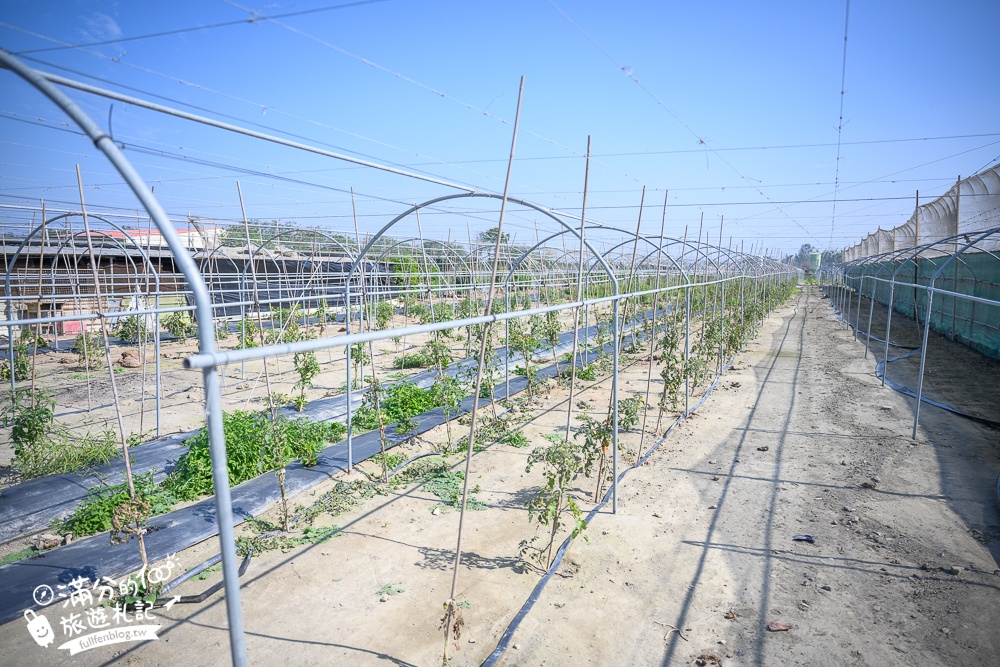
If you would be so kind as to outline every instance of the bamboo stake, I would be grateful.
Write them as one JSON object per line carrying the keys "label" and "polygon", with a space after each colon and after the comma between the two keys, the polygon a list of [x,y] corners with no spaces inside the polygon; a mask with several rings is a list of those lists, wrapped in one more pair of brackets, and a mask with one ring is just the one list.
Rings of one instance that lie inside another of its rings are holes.
{"label": "bamboo stake", "polygon": [[[42,214],[41,233],[41,241],[39,259],[39,270],[37,286],[38,294],[36,309],[37,309],[36,316],[41,318],[42,293],[42,277],[44,266],[46,239],[46,209],[44,199],[41,203]],[[30,389],[33,406],[37,405],[35,398],[36,367],[38,352],[38,340],[40,336],[41,328],[41,322],[35,324],[35,334],[33,344],[33,349],[31,371],[31,382]],[[11,361],[11,373],[14,374],[13,359]]]}
{"label": "bamboo stake", "polygon": [[[591,146],[591,137],[588,135],[582,203],[577,273],[577,287],[576,302],[579,303],[583,298],[583,261],[585,249],[586,230],[585,226],[586,214],[586,205],[589,181],[589,170]],[[579,344],[579,306],[575,306],[573,310],[573,326],[574,336],[571,354],[571,363],[569,395],[567,405],[566,442],[570,438],[573,408],[573,403],[578,362],[577,360]]]}
{"label": "bamboo stake", "polygon": [[[652,310],[653,316],[653,322],[650,332],[649,351],[647,375],[647,384],[645,396],[645,405],[639,443],[636,458],[636,464],[642,458],[642,447],[644,439],[649,408],[649,401],[651,390],[654,351],[656,346],[655,341],[657,328],[656,323],[659,290],[653,294]],[[660,288],[660,281],[664,238],[667,206],[669,189],[665,193],[661,223],[661,233],[659,241],[660,249],[657,255],[657,263],[654,283],[657,290]],[[670,326],[669,319],[667,319],[667,326]],[[665,312],[665,319],[669,316]]]}
{"label": "bamboo stake", "polygon": [[[446,602],[446,613],[444,618],[445,638],[443,662],[447,664],[447,647],[449,642],[452,623],[458,608],[456,601],[459,567],[461,562],[463,530],[467,506],[471,461],[474,450],[478,406],[486,348],[486,340],[490,333],[490,323],[486,322],[484,328],[478,358],[477,374],[472,404],[470,430],[466,454],[461,506],[454,564],[449,598]],[[524,82],[523,76],[520,84],[511,145],[498,225],[498,231],[494,251],[494,255],[484,314],[490,315],[499,261],[501,240],[516,144]]]}
{"label": "bamboo stake", "polygon": [[[87,214],[80,168],[77,163],[76,170],[83,222],[88,249],[91,271],[95,287],[95,295],[98,307],[97,312],[103,339],[106,359],[118,425],[125,467],[126,481],[131,501],[135,501],[137,496],[134,483],[128,442],[126,437],[112,360],[101,294],[98,271]],[[144,532],[141,526],[136,525],[140,555],[145,569],[149,566],[144,542]]]}

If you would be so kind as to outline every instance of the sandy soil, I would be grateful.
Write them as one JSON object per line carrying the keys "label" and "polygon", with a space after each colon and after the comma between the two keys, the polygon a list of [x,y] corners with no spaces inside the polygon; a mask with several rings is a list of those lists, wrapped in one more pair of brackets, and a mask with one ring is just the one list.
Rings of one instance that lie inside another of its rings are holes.
{"label": "sandy soil", "polygon": [[[632,472],[622,487],[618,515],[602,511],[587,530],[589,542],[575,541],[559,571],[518,630],[502,665],[728,664],[737,665],[848,664],[933,665],[996,664],[1000,640],[992,621],[1000,610],[1000,523],[993,486],[1000,463],[996,431],[932,408],[923,410],[919,439],[911,441],[912,401],[878,384],[869,358],[812,287],[772,317],[699,411],[672,432],[646,465]],[[450,590],[458,515],[418,488],[368,500],[344,515],[317,521],[342,527],[342,536],[320,545],[255,557],[243,582],[242,600],[250,664],[440,665],[444,639],[438,625]],[[472,479],[488,509],[468,513],[458,591],[467,606],[461,642],[450,650],[453,665],[478,665],[491,651],[539,577],[517,560],[518,543],[534,534],[523,505],[542,481],[539,471],[523,472],[529,450],[494,445],[472,458]],[[71,659],[35,645],[20,620],[0,627],[0,664],[219,664],[229,659],[225,604],[218,596],[203,604],[157,611],[160,641],[93,649]],[[565,430],[566,389],[554,389],[521,429],[535,446],[544,434]],[[645,361],[622,370],[622,392],[646,391]],[[610,399],[606,378],[575,398],[603,410]],[[176,556],[188,568],[217,550],[213,540]],[[624,434],[625,448],[649,447],[652,435]],[[195,593],[218,578],[217,572],[208,581],[186,583],[178,593]],[[772,620],[791,624],[788,631],[768,632]],[[580,496],[592,493],[592,480],[581,480]],[[997,393],[996,383],[978,388],[981,394]],[[414,452],[434,446],[420,441],[408,447]],[[814,543],[792,541],[799,534],[813,535]],[[940,343],[934,352],[947,356],[950,344]],[[402,592],[379,596],[386,584]]]}

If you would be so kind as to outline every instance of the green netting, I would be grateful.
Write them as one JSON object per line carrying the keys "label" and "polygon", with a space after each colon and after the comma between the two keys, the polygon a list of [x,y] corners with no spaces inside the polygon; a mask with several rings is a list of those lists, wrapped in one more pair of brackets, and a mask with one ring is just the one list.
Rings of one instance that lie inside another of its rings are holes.
{"label": "green netting", "polygon": [[[990,357],[1000,359],[1000,261],[994,254],[980,252],[961,255],[945,268],[935,282],[935,288],[991,300],[994,304],[986,304],[938,293],[934,296],[930,324],[932,330],[950,339],[964,344]],[[914,319],[914,303],[922,322],[927,310],[928,292],[920,287],[930,285],[931,277],[950,259],[949,255],[932,258],[920,258],[903,262],[884,262],[855,266],[847,278],[847,283],[855,290],[860,288],[864,296],[871,297],[873,280],[861,276],[876,276],[882,280],[875,281],[875,300],[884,305],[888,305],[891,293],[893,310]],[[894,290],[887,281],[895,273],[896,282]]]}

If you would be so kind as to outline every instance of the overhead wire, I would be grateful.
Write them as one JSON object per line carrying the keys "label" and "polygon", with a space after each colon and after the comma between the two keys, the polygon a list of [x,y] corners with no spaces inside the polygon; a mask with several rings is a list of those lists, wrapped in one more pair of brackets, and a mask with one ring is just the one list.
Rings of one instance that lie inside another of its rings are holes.
{"label": "overhead wire", "polygon": [[841,144],[844,121],[843,117],[846,85],[846,74],[850,4],[850,0],[846,0],[845,17],[840,94],[840,105],[837,132],[837,145],[835,167],[834,192],[831,215],[830,239],[826,249],[831,249],[836,221],[837,200],[839,193],[839,176],[841,156]]}
{"label": "overhead wire", "polygon": [[[752,186],[757,186],[753,181],[722,156],[714,152],[707,139],[702,136],[681,118],[679,114],[667,105],[639,80],[632,68],[624,65],[618,61],[552,0],[546,0],[548,4],[590,43],[596,48],[660,107],[672,117],[702,145],[743,180]],[[821,243],[806,227],[783,211],[787,218],[818,243]],[[766,199],[771,199],[758,187],[756,192]]]}
{"label": "overhead wire", "polygon": [[[495,120],[509,127],[511,122],[490,112],[484,108],[480,108],[404,74],[377,63],[370,59],[353,53],[322,38],[316,36],[277,20],[281,17],[260,17],[260,20],[269,22],[290,32],[338,53],[421,89],[443,99],[450,101],[478,114]],[[523,127],[524,132],[535,138],[569,152],[574,157],[581,158],[585,156],[579,151],[528,129]],[[240,5],[232,0],[223,0],[223,2],[257,17],[256,11]],[[639,179],[611,165],[597,162],[610,170],[615,171],[638,183]]]}
{"label": "overhead wire", "polygon": [[[248,19],[238,19],[182,28],[172,29],[132,36],[125,36],[76,44],[36,49],[31,49],[14,52],[14,55],[23,56],[29,54],[48,52],[62,50],[68,48],[79,48],[109,45],[208,30],[251,23],[269,18],[288,18],[332,11],[385,2],[389,0],[357,0],[352,2],[278,14],[271,17],[260,17]],[[4,22],[0,22],[0,26],[11,27]]]}

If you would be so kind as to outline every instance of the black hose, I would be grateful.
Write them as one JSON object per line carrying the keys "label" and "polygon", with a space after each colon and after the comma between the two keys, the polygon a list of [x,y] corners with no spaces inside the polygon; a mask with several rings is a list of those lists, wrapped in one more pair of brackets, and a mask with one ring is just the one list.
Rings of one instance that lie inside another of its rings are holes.
{"label": "black hose", "polygon": [[[896,391],[912,398],[917,398],[916,392],[885,377],[885,367],[888,362],[892,362],[908,358],[918,353],[922,348],[902,345],[889,341],[890,346],[902,349],[910,350],[910,352],[895,357],[891,357],[887,360],[877,362],[875,373],[876,378],[884,381],[886,385]],[[921,395],[921,402],[991,427],[1000,428],[1000,423],[992,420],[967,413],[942,402]],[[864,333],[859,329],[855,327],[841,317],[839,319],[847,324],[853,330],[858,333]],[[885,340],[871,335],[870,339],[885,343]]]}
{"label": "black hose", "polygon": [[[162,607],[171,603],[163,597],[163,594],[217,563],[221,560],[221,554],[218,554],[173,580],[163,587],[159,599],[151,606],[156,607]],[[221,580],[198,595],[188,595],[177,598],[171,598],[174,604],[200,603],[208,598],[223,588],[225,582]],[[238,570],[238,577],[242,577],[247,569],[253,554],[253,547],[251,546]]]}
{"label": "black hose", "polygon": [[[506,651],[520,624],[540,597],[545,587],[558,569],[567,550],[573,539],[570,535],[559,547],[548,570],[536,584],[528,598],[508,626],[494,650],[481,665],[481,667],[493,667]],[[724,371],[731,367],[735,360],[737,352],[724,366],[704,395],[686,414],[679,417],[670,425],[661,438],[637,462],[620,473],[618,479],[619,484],[632,469],[642,466],[666,439],[673,429],[703,404],[715,389]],[[613,487],[609,487],[602,501],[589,512],[584,521],[587,526],[597,514],[611,499]]]}
{"label": "black hose", "polygon": [[442,456],[442,453],[438,452],[426,452],[414,456],[408,459],[396,467],[388,473],[387,477],[391,477],[401,470],[403,468],[412,462],[421,458],[432,456]]}

